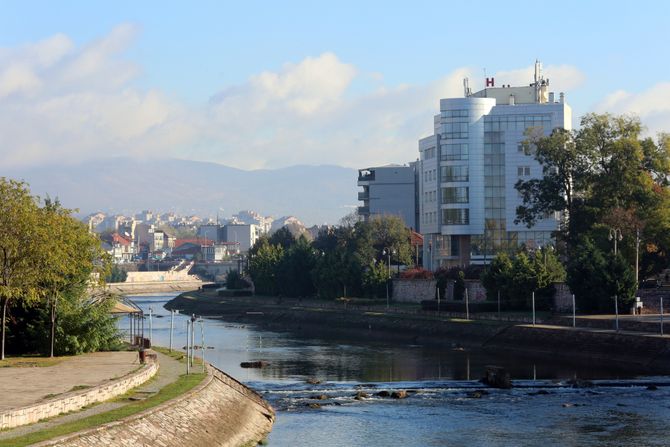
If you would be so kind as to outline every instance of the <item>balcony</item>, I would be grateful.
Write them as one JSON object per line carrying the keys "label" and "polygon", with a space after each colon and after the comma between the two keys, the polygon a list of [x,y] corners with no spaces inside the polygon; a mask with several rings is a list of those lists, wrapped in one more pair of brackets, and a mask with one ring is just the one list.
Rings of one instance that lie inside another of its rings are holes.
{"label": "balcony", "polygon": [[361,201],[365,201],[369,200],[369,193],[368,191],[364,191],[362,192],[358,192],[358,200]]}
{"label": "balcony", "polygon": [[359,182],[363,182],[374,181],[375,179],[375,172],[373,171],[359,171],[358,183]]}
{"label": "balcony", "polygon": [[370,211],[369,206],[359,206],[357,209],[359,215],[369,215],[370,213]]}

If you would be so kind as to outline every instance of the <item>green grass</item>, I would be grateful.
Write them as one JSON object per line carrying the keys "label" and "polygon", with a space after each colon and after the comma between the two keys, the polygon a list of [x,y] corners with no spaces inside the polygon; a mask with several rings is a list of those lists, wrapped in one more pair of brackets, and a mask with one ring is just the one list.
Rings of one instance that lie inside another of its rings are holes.
{"label": "green grass", "polygon": [[165,386],[156,394],[144,400],[132,402],[124,406],[107,412],[70,422],[45,430],[10,439],[0,440],[0,447],[16,447],[25,446],[42,441],[91,428],[130,416],[159,405],[185,393],[201,383],[207,374],[181,375],[178,380]]}
{"label": "green grass", "polygon": [[53,366],[59,363],[65,359],[70,357],[54,357],[52,358],[48,357],[26,356],[21,356],[17,357],[6,358],[0,361],[0,367],[46,367]]}

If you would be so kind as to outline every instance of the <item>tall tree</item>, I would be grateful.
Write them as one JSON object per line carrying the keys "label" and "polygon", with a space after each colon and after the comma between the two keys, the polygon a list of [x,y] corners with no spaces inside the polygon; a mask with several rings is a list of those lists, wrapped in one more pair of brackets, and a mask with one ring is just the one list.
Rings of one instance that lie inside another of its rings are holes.
{"label": "tall tree", "polygon": [[39,285],[45,292],[50,315],[50,356],[53,357],[56,334],[56,322],[59,300],[64,294],[69,293],[76,299],[81,299],[81,296],[88,287],[102,282],[107,269],[106,255],[101,247],[99,238],[89,232],[85,225],[71,216],[72,211],[61,207],[59,200],[52,200],[47,197],[43,206],[40,210],[39,229],[43,245],[42,253],[39,259],[40,274]]}
{"label": "tall tree", "polygon": [[38,208],[36,200],[30,193],[25,183],[0,177],[0,305],[2,309],[2,331],[0,351],[0,360],[5,358],[6,323],[8,309],[11,301],[22,300],[30,301],[38,298],[39,294],[37,283],[39,272],[37,267],[40,254],[40,248],[42,241],[37,230],[38,222]]}

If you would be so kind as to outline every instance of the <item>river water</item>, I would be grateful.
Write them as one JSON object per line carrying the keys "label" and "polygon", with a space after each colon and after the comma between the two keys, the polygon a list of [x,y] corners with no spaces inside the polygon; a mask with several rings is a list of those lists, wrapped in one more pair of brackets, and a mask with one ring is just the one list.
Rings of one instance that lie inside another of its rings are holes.
{"label": "river water", "polygon": [[[256,390],[272,404],[278,415],[269,440],[269,446],[534,446],[668,446],[670,442],[667,432],[670,421],[670,386],[658,386],[658,390],[647,390],[647,383],[670,384],[670,377],[635,377],[627,373],[592,368],[587,365],[572,366],[533,359],[486,353],[463,349],[457,341],[446,341],[443,348],[344,338],[336,339],[267,331],[258,327],[213,319],[204,319],[205,359]],[[155,345],[169,346],[170,314],[162,306],[175,295],[130,296],[148,315],[149,307],[153,313],[151,336]],[[478,398],[481,385],[477,382],[488,364],[504,366],[511,372],[515,387],[511,390],[487,390]],[[186,343],[186,316],[176,315],[174,326],[174,346],[182,349]],[[573,378],[593,379],[597,386],[590,388],[572,388],[565,382]],[[381,391],[409,390],[409,398],[398,400],[375,396]],[[264,360],[270,364],[262,369],[243,369],[240,362]],[[359,391],[371,396],[360,400],[353,399]],[[200,345],[200,326],[196,326],[196,344]],[[149,323],[145,321],[145,336],[150,337]],[[307,384],[309,378],[319,379],[321,383]],[[127,320],[120,320],[121,328],[127,328]],[[322,395],[328,397],[321,401],[313,398]],[[320,408],[310,408],[310,404],[320,404]]]}

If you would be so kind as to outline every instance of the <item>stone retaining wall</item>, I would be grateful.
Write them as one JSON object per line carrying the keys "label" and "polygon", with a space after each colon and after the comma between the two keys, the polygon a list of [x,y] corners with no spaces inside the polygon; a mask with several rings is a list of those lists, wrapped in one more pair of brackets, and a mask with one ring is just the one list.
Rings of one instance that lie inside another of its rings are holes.
{"label": "stone retaining wall", "polygon": [[419,303],[424,300],[429,300],[435,298],[436,280],[434,279],[409,279],[395,278],[393,281],[393,300],[399,302],[410,302]]}
{"label": "stone retaining wall", "polygon": [[125,393],[129,390],[145,382],[155,375],[159,367],[158,363],[151,362],[142,367],[137,371],[111,382],[81,391],[66,393],[55,398],[43,402],[9,410],[0,414],[0,429],[6,429],[34,423],[40,420],[56,416],[60,414],[79,410],[88,405],[104,401]]}
{"label": "stone retaining wall", "polygon": [[104,446],[161,446],[165,447],[190,446],[226,446],[237,447],[249,444],[254,445],[268,434],[272,427],[275,415],[273,409],[256,393],[226,374],[210,366],[209,374],[205,381],[194,389],[175,399],[136,415],[93,429],[38,444],[37,446],[99,447]]}

